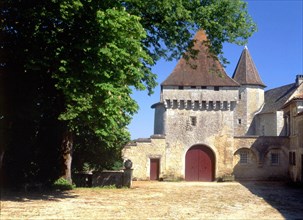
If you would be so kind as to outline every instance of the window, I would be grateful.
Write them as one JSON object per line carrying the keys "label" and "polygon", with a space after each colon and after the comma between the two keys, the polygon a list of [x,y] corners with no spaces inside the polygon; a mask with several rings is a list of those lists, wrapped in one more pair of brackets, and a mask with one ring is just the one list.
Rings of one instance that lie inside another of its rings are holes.
{"label": "window", "polygon": [[191,124],[192,126],[196,126],[197,122],[197,118],[195,116],[191,116],[190,118]]}
{"label": "window", "polygon": [[242,96],[241,98],[241,93],[239,93],[239,100],[241,100]]}
{"label": "window", "polygon": [[195,89],[197,87],[195,86],[191,86],[192,89]]}
{"label": "window", "polygon": [[246,152],[240,152],[240,164],[247,164],[248,162],[248,153]]}
{"label": "window", "polygon": [[215,86],[214,89],[214,91],[219,91],[219,86]]}
{"label": "window", "polygon": [[178,90],[183,90],[185,88],[182,86],[177,87],[180,89]]}
{"label": "window", "polygon": [[279,165],[279,153],[271,153],[271,159],[270,157],[271,163],[271,165]]}
{"label": "window", "polygon": [[284,120],[285,132],[285,136],[289,136],[290,134],[290,112],[287,112],[284,116]]}
{"label": "window", "polygon": [[294,152],[289,152],[289,165],[296,165],[296,153]]}
{"label": "window", "polygon": [[238,119],[238,123],[240,126],[242,122],[241,119]]}
{"label": "window", "polygon": [[201,89],[207,89],[207,86],[201,86]]}

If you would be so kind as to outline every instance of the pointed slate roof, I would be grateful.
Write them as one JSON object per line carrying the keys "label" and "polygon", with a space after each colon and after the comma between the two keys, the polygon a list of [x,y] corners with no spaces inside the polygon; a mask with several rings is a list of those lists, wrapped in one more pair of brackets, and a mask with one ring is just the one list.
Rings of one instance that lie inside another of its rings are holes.
{"label": "pointed slate roof", "polygon": [[245,46],[244,50],[243,50],[232,78],[240,84],[243,85],[257,85],[262,87],[266,87],[262,81],[257,70],[255,65],[252,59],[247,47]]}
{"label": "pointed slate roof", "polygon": [[194,49],[199,51],[195,59],[191,59],[187,60],[184,57],[179,60],[174,70],[168,77],[161,85],[164,86],[221,86],[236,87],[241,86],[228,76],[224,70],[222,66],[218,60],[210,56],[207,46],[203,45],[202,42],[208,40],[204,31],[200,30],[196,34],[194,38],[196,40],[194,44]]}

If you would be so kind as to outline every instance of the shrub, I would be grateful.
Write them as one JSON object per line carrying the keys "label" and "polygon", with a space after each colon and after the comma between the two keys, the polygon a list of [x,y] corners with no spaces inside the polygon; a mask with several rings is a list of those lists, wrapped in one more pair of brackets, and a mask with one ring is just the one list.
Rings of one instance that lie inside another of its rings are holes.
{"label": "shrub", "polygon": [[76,186],[73,184],[72,184],[64,178],[62,177],[58,179],[54,182],[53,187],[54,189],[65,190],[71,190],[75,188]]}

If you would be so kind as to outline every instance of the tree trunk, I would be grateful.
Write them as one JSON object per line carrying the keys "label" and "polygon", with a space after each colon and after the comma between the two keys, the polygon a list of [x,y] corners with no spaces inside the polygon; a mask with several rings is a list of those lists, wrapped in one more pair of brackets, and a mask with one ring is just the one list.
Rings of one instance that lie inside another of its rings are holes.
{"label": "tree trunk", "polygon": [[63,152],[63,157],[64,167],[63,171],[64,173],[62,177],[64,178],[71,183],[72,183],[71,172],[72,157],[73,143],[73,137],[72,132],[68,131],[66,131],[63,136],[62,146]]}

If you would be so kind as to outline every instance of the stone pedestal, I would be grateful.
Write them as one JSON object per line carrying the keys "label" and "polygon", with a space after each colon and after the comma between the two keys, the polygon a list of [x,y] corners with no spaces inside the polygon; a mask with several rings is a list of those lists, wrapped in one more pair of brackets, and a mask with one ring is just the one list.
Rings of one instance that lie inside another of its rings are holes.
{"label": "stone pedestal", "polygon": [[124,169],[123,178],[123,186],[126,187],[130,188],[132,184],[132,177],[133,169]]}

